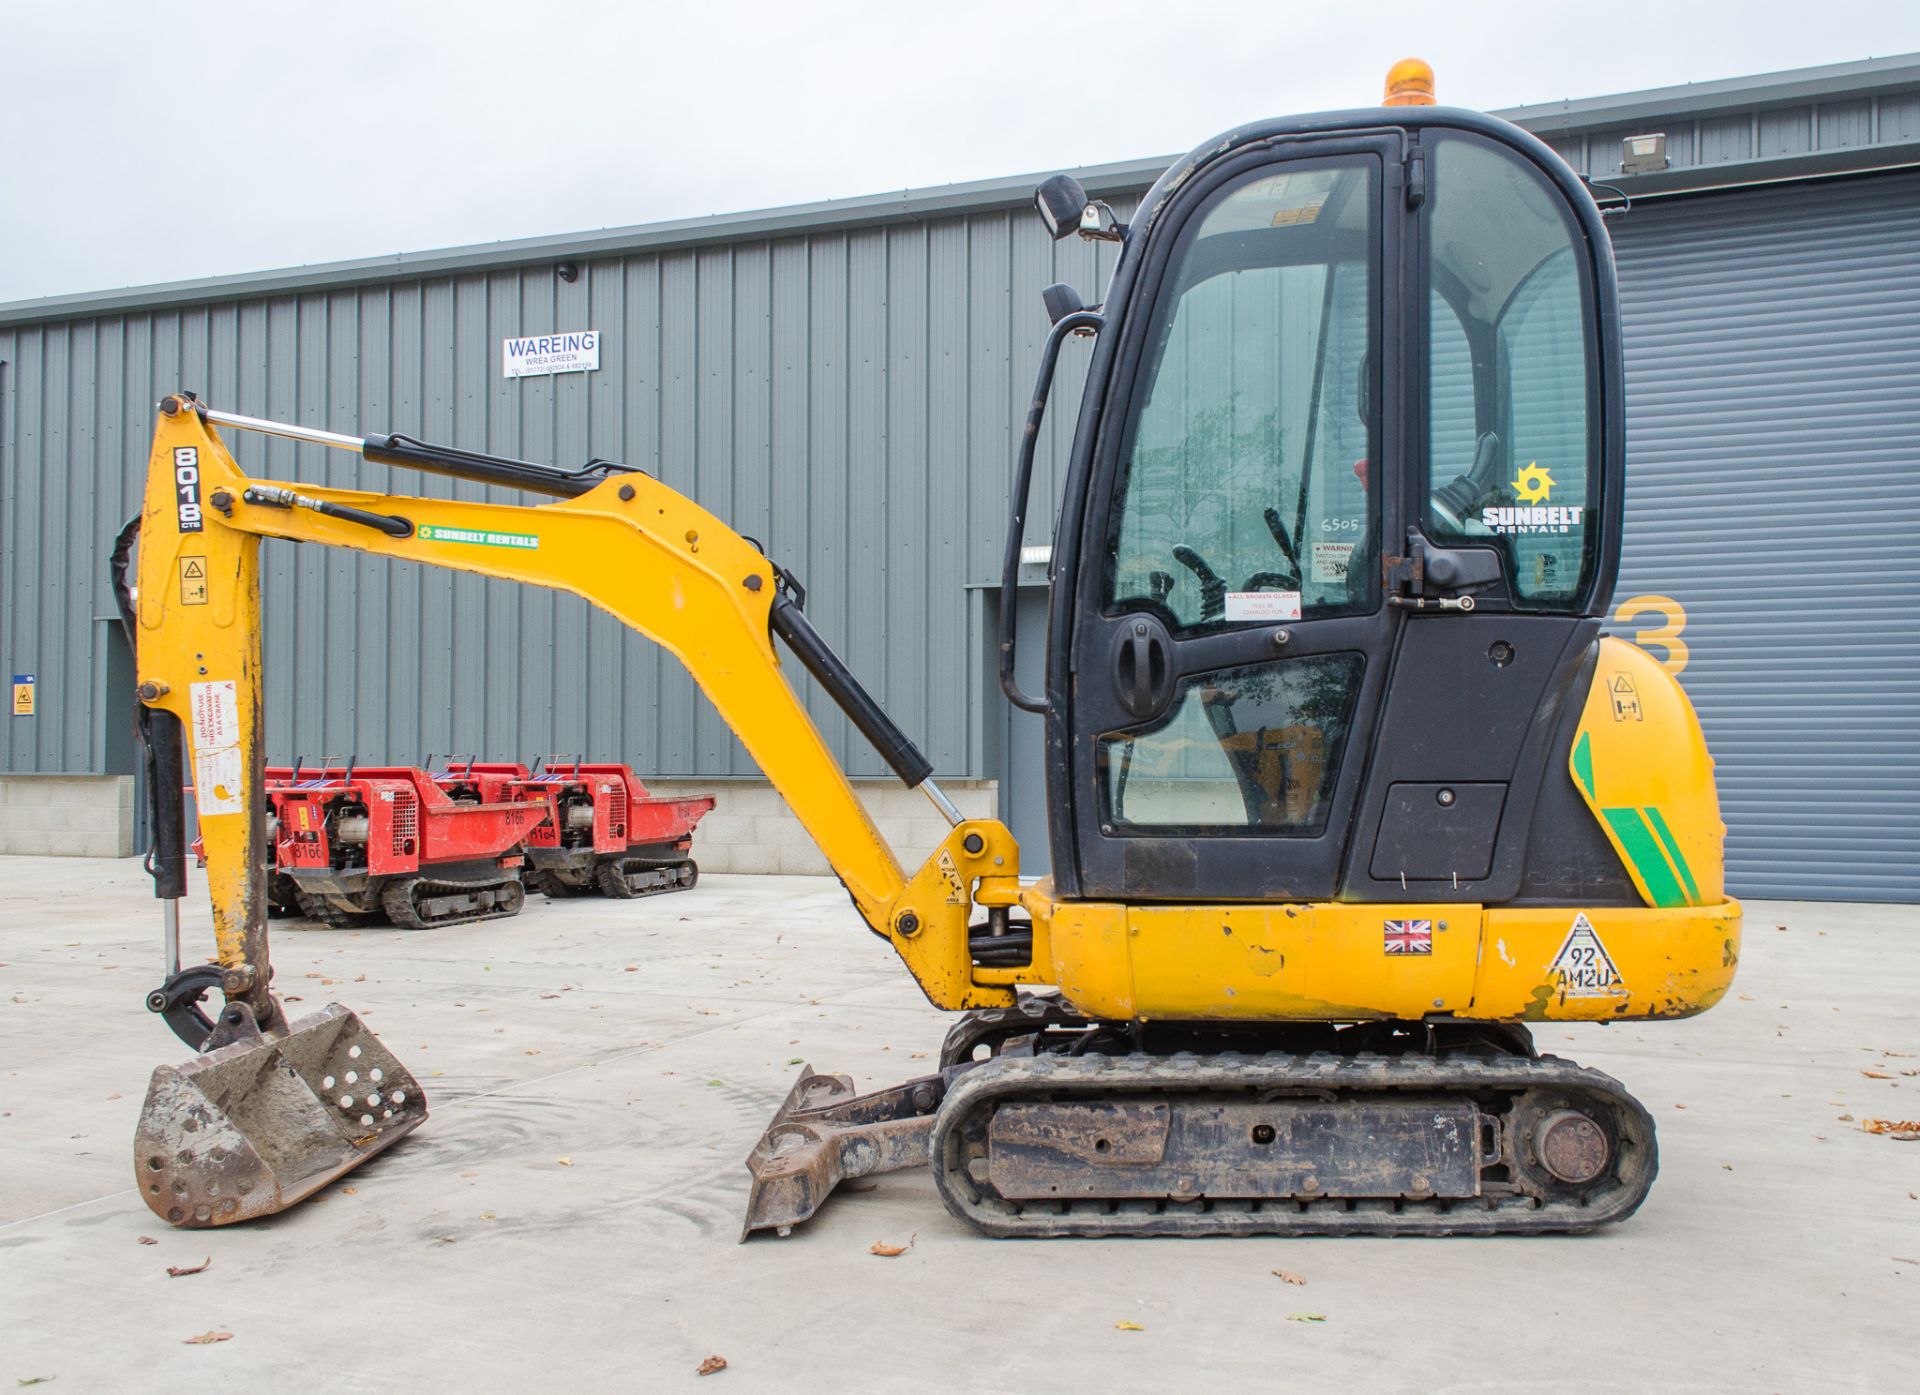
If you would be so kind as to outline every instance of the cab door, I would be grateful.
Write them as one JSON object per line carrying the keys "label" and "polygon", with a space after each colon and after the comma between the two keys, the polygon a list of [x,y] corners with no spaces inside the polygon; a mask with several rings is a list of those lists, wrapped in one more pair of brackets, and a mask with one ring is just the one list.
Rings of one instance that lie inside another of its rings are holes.
{"label": "cab door", "polygon": [[1405,223],[1404,138],[1395,133],[1264,144],[1200,176],[1158,214],[1122,322],[1079,538],[1066,727],[1079,896],[1133,900],[1274,900],[1332,896],[1336,890],[1400,617],[1383,599],[1383,540],[1402,537],[1406,522],[1391,462],[1401,457],[1399,268]]}

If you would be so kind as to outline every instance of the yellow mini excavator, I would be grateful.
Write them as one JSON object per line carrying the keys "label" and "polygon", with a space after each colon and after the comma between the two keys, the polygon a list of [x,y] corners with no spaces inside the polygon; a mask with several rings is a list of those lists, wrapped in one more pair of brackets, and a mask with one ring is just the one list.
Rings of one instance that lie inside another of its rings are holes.
{"label": "yellow mini excavator", "polygon": [[[1013,605],[1001,606],[1001,679],[1011,702],[1044,718],[1053,876],[1026,882],[1007,827],[958,813],[922,756],[808,622],[801,582],[715,516],[644,472],[600,461],[574,471],[387,435],[351,436],[231,415],[181,392],[161,402],[142,511],[116,548],[116,587],[135,647],[169,973],[148,999],[196,1055],[155,1072],[135,1142],[139,1189],[156,1214],[180,1226],[218,1225],[281,1210],[396,1141],[426,1117],[420,1082],[341,1004],[293,1022],[273,992],[267,940],[258,556],[262,537],[330,545],[577,593],[680,659],[830,860],[861,917],[954,1022],[935,1073],[864,1096],[845,1078],[805,1070],[751,1155],[747,1231],[793,1227],[845,1177],[927,1164],[950,1211],[990,1236],[1581,1232],[1632,1213],[1657,1170],[1652,1118],[1615,1080],[1534,1050],[1528,1023],[1682,1018],[1714,1005],[1735,974],[1742,911],[1722,890],[1722,828],[1708,752],[1687,697],[1652,656],[1600,633],[1620,559],[1624,468],[1621,330],[1609,240],[1587,187],[1546,145],[1499,119],[1431,104],[1430,72],[1408,63],[1384,107],[1249,124],[1205,143],[1161,177],[1128,224],[1063,175],[1041,184],[1035,204],[1052,236],[1111,239],[1121,251],[1100,305],[1048,287],[1051,327],[1014,475],[1004,596],[1018,565],[1038,427],[1061,346],[1090,342],[1092,355],[1053,540],[1043,692],[1014,682]],[[394,464],[554,497],[539,507],[358,492],[245,478],[220,430],[262,431]],[[897,863],[787,680],[777,640],[952,829],[918,870]],[[195,788],[218,950],[215,963],[180,965],[184,782]]]}

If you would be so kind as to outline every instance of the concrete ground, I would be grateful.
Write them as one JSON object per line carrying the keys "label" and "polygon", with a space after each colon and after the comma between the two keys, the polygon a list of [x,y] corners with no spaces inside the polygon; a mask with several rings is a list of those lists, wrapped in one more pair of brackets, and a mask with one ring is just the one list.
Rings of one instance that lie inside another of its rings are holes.
{"label": "concrete ground", "polygon": [[[926,1174],[900,1174],[831,1204],[789,1239],[736,1244],[746,1153],[804,1059],[873,1085],[919,1073],[944,1028],[887,949],[863,932],[835,883],[814,878],[709,877],[691,894],[630,902],[531,903],[514,921],[420,933],[275,926],[281,986],[311,1007],[333,998],[354,1007],[427,1085],[433,1114],[412,1138],[279,1219],[211,1232],[174,1232],[148,1212],[131,1187],[131,1138],[148,1070],[185,1054],[141,1002],[158,977],[158,913],[134,862],[0,857],[0,1384],[51,1377],[60,1392],[203,1392],[218,1383],[297,1391],[995,1391],[1053,1388],[1128,1391],[1911,1391],[1920,1380],[1920,1145],[1863,1133],[1863,1117],[1920,1118],[1920,1008],[1920,917],[1912,907],[1753,904],[1736,996],[1693,1023],[1544,1030],[1542,1046],[1614,1073],[1650,1105],[1661,1128],[1662,1173],[1647,1204],[1628,1222],[1593,1237],[1489,1240],[986,1241],[946,1215]],[[165,1269],[212,1257],[206,1272],[170,1279]],[[875,1241],[911,1246],[896,1259],[868,1253]],[[712,1354],[729,1367],[704,1381],[694,1371]]]}

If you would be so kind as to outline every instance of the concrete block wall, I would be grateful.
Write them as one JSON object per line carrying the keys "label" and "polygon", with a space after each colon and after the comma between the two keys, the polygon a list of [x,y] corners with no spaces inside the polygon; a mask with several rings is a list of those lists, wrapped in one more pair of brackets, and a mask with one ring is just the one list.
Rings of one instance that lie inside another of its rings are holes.
{"label": "concrete block wall", "polygon": [[[135,855],[132,777],[0,775],[0,854],[124,857]],[[782,798],[764,781],[717,781],[648,779],[648,788],[659,795],[713,794],[717,804],[695,832],[694,855],[705,872],[830,875],[831,869]],[[909,871],[919,865],[944,838],[948,826],[923,794],[890,781],[860,781],[854,787],[881,832]],[[953,781],[941,785],[967,817],[994,817],[998,806],[996,781]]]}
{"label": "concrete block wall", "polygon": [[[662,795],[712,794],[717,801],[714,810],[703,819],[694,835],[693,854],[703,872],[830,875],[831,868],[780,795],[765,781],[710,781],[643,778],[651,792]],[[909,872],[925,860],[943,839],[949,827],[922,792],[905,788],[896,781],[858,781],[854,788],[877,826]],[[941,781],[942,788],[967,817],[992,818],[997,812],[997,781]]]}
{"label": "concrete block wall", "polygon": [[134,855],[134,779],[129,776],[0,775],[0,854],[126,857]]}

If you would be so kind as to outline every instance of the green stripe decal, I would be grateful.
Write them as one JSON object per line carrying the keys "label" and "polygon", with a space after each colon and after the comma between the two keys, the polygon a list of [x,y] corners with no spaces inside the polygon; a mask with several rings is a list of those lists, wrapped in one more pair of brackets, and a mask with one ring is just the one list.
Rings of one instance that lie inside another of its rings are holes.
{"label": "green stripe decal", "polygon": [[1573,751],[1573,763],[1575,772],[1590,799],[1595,798],[1590,735],[1584,732],[1579,737]]}
{"label": "green stripe decal", "polygon": [[1649,807],[1643,812],[1659,837],[1686,888],[1688,905],[1700,905],[1700,894],[1687,862],[1658,807]]}
{"label": "green stripe decal", "polygon": [[1636,808],[1605,808],[1602,813],[1656,907],[1673,907],[1687,904],[1685,895],[1640,810]]}

